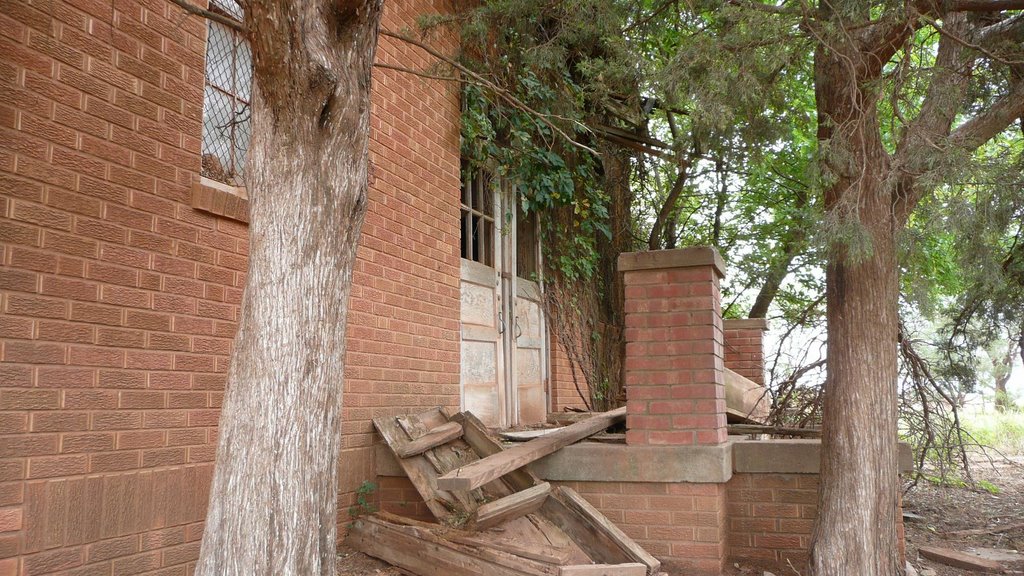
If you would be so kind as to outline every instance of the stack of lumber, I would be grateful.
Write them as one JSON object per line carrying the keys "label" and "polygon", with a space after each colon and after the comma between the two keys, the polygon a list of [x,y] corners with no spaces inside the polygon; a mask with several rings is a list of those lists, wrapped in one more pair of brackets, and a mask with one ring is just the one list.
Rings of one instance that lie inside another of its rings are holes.
{"label": "stack of lumber", "polygon": [[422,414],[374,419],[375,426],[440,524],[429,524],[382,513],[356,519],[349,532],[350,546],[420,576],[495,574],[501,576],[650,576],[657,573],[661,564],[575,492],[565,487],[555,488],[535,477],[527,465],[568,445],[600,432],[625,419],[625,408],[595,415],[508,450],[470,413],[464,412],[450,417],[438,407]]}

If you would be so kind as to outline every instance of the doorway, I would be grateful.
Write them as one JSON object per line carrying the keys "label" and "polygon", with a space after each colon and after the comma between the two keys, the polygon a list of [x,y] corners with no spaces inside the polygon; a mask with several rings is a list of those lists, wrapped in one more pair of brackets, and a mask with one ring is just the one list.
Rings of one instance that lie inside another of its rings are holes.
{"label": "doorway", "polygon": [[548,408],[548,339],[542,301],[543,293],[539,227],[535,214],[526,215],[521,210],[514,190],[501,184],[500,179],[487,171],[464,166],[461,201],[461,370],[460,377],[462,409],[471,411],[489,426],[506,427],[545,421]]}

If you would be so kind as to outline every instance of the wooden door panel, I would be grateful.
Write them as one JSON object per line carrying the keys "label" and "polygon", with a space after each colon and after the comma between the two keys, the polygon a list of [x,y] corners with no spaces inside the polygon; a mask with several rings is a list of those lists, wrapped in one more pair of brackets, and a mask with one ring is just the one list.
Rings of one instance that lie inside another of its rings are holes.
{"label": "wooden door panel", "polygon": [[515,360],[514,370],[519,424],[531,424],[545,421],[547,414],[547,399],[545,387],[545,334],[543,322],[543,311],[540,301],[540,290],[536,283],[517,277],[514,332],[515,340]]}

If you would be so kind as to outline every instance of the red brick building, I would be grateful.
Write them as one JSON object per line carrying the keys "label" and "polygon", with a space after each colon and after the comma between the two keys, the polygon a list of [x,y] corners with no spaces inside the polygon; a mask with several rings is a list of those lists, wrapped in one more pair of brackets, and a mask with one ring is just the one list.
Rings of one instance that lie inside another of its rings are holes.
{"label": "red brick building", "polygon": [[[165,0],[0,0],[0,478],[0,574],[190,574],[198,553],[228,362],[246,278],[248,205],[237,175],[244,172],[247,51],[237,38]],[[439,406],[472,410],[493,426],[541,420],[549,410],[578,402],[565,356],[551,349],[534,274],[541,269],[535,224],[477,174],[463,179],[459,154],[459,86],[378,67],[374,72],[370,200],[356,265],[350,305],[339,489],[345,509],[364,480],[379,481],[383,505],[416,512],[416,502],[375,439],[370,419]],[[813,514],[814,468],[765,483],[752,477],[779,471],[742,463],[725,436],[724,365],[756,381],[761,376],[760,324],[723,325],[717,306],[719,268],[713,258],[698,272],[669,273],[696,283],[664,290],[643,288],[643,265],[626,280],[638,313],[682,295],[704,311],[673,316],[693,325],[659,326],[662,314],[631,328],[628,369],[630,445],[606,478],[585,478],[575,458],[607,461],[584,445],[538,467],[553,480],[572,483],[655,554],[712,571],[728,557],[799,555]],[[717,459],[717,473],[695,477],[677,466],[638,476],[621,466],[667,456],[677,459],[693,448]],[[451,10],[446,0],[386,2],[384,28],[415,29],[417,16]],[[433,60],[417,47],[382,37],[377,60],[404,68],[427,69]],[[430,40],[440,51],[454,53],[457,39],[443,35]],[[232,15],[233,0],[212,0],[211,7]],[[659,396],[675,388],[688,390],[686,401]],[[657,359],[683,351],[685,365]]]}
{"label": "red brick building", "polygon": [[[206,179],[204,128],[204,93],[231,83],[206,76],[208,23],[163,0],[4,0],[0,2],[0,292],[0,573],[186,574],[197,555],[214,455],[217,420],[247,266],[247,204],[242,190]],[[459,406],[459,244],[460,232],[459,87],[379,68],[374,73],[372,155],[374,179],[351,300],[340,492],[350,494],[365,480],[374,480],[371,417],[417,406]],[[393,30],[416,27],[416,16],[450,9],[447,1],[387,2],[383,26]],[[427,68],[433,61],[419,49],[382,38],[377,59],[410,68]],[[454,38],[436,38],[439,50],[455,51]]]}

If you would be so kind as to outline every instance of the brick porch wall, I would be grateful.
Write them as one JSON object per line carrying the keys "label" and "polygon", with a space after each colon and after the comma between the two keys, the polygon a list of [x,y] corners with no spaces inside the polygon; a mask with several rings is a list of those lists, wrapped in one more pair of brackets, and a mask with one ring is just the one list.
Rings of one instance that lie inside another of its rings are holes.
{"label": "brick porch wall", "polygon": [[[217,432],[216,424],[247,264],[246,224],[192,208],[192,185],[198,180],[206,24],[163,0],[60,0],[41,6],[13,0],[0,1],[0,237],[0,573],[40,574],[77,569],[93,572],[187,574],[198,553]],[[340,488],[343,508],[354,502],[353,491],[374,475],[370,418],[419,406],[458,405],[458,290],[459,98],[456,86],[375,69],[372,153],[374,178],[351,304]],[[447,1],[387,4],[384,25],[391,29],[414,27],[416,14],[448,9]],[[423,69],[430,63],[421,52],[382,38],[379,59]],[[450,38],[437,45],[451,52],[456,43]]]}
{"label": "brick porch wall", "polygon": [[799,569],[806,564],[810,536],[817,509],[818,474],[765,474],[737,473],[727,484],[727,508],[729,528],[729,560],[775,568],[784,568],[790,563]]}
{"label": "brick porch wall", "polygon": [[573,379],[573,368],[563,347],[556,341],[553,335],[550,350],[550,369],[549,386],[552,412],[562,412],[567,408],[586,409],[586,405],[581,398],[576,386],[585,394],[589,393],[588,383],[580,371],[576,369],[576,383]]}
{"label": "brick porch wall", "polygon": [[764,334],[767,329],[767,321],[763,319],[725,319],[723,323],[724,339],[724,366],[758,384],[765,385],[764,370],[764,357],[763,342]]}

